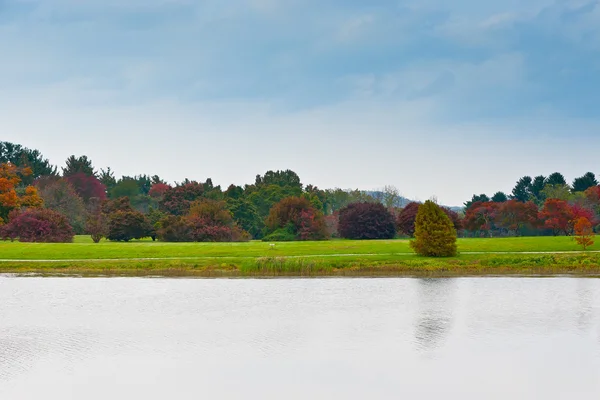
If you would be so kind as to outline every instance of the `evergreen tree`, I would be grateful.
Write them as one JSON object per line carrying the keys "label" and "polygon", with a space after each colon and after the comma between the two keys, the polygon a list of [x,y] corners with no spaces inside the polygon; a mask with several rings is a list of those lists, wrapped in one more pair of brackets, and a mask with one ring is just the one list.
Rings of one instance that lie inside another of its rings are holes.
{"label": "evergreen tree", "polygon": [[586,190],[591,187],[599,185],[596,179],[595,174],[591,172],[588,172],[581,177],[576,178],[573,183],[572,190],[574,192],[582,192]]}
{"label": "evergreen tree", "polygon": [[567,185],[566,179],[565,178],[561,173],[557,172],[550,174],[546,180],[546,185]]}
{"label": "evergreen tree", "polygon": [[96,177],[96,172],[92,165],[92,161],[85,155],[78,157],[71,155],[66,161],[66,167],[62,169],[64,177],[67,177],[82,173],[88,176],[92,176]]}
{"label": "evergreen tree", "polygon": [[508,201],[508,197],[505,193],[500,191],[496,193],[492,196],[491,201],[497,203],[504,203],[504,202]]}
{"label": "evergreen tree", "polygon": [[533,181],[530,176],[526,176],[519,179],[519,180],[513,189],[512,194],[512,198],[519,201],[524,202],[528,201],[532,195],[532,185]]}
{"label": "evergreen tree", "polygon": [[417,215],[415,226],[415,239],[409,243],[417,254],[424,256],[439,257],[450,257],[457,255],[457,247],[456,243],[457,235],[456,231],[452,222],[445,212],[436,204],[432,201],[427,201],[420,206]]}

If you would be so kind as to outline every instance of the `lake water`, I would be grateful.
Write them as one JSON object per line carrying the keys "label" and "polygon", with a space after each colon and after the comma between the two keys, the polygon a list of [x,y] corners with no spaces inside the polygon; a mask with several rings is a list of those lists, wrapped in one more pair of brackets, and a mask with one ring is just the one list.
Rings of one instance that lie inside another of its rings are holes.
{"label": "lake water", "polygon": [[0,277],[0,400],[133,399],[475,399],[600,399],[600,279],[571,278],[344,279],[208,280],[198,279],[78,278],[22,278]]}

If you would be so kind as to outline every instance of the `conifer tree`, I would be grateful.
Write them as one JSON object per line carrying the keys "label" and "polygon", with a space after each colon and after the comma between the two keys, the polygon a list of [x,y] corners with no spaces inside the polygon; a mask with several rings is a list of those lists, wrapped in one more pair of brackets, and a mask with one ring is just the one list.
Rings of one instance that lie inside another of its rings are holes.
{"label": "conifer tree", "polygon": [[436,204],[432,201],[427,201],[420,206],[417,215],[415,225],[415,239],[409,243],[418,255],[437,257],[448,257],[457,255],[457,247],[456,242],[457,234],[452,222],[445,212]]}

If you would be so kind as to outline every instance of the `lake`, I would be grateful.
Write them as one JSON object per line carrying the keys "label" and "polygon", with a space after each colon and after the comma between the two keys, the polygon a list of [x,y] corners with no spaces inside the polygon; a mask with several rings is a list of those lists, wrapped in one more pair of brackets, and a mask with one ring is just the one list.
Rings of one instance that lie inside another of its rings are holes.
{"label": "lake", "polygon": [[600,399],[600,280],[579,278],[323,279],[220,279],[100,278],[20,278],[0,276],[0,400],[131,399],[451,399]]}

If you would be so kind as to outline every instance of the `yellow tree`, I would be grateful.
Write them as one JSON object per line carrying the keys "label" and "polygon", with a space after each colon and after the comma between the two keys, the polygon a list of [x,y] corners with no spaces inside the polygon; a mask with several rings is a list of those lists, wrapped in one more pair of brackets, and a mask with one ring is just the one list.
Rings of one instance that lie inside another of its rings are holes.
{"label": "yellow tree", "polygon": [[594,245],[594,234],[591,222],[585,217],[579,217],[575,222],[574,228],[575,232],[575,239],[580,246],[582,246],[584,251],[590,246]]}
{"label": "yellow tree", "polygon": [[21,176],[29,176],[32,172],[30,168],[19,168],[11,163],[4,163],[0,165],[0,224],[6,221],[10,212],[21,207],[41,207],[43,203],[37,192],[36,188],[32,186],[28,186],[22,191],[17,190],[18,186],[21,182]]}

